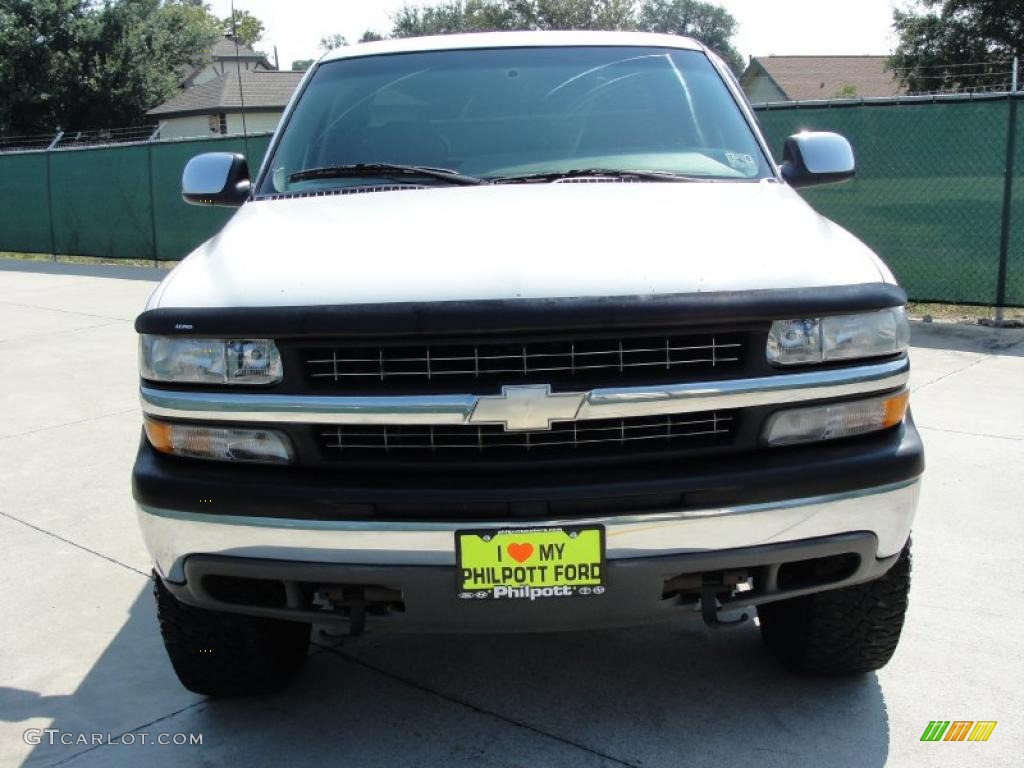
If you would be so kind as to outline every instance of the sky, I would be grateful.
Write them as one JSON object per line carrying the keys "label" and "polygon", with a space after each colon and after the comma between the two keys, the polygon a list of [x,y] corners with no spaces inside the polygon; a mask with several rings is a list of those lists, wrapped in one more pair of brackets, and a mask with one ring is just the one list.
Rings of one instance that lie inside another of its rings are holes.
{"label": "sky", "polygon": [[[840,2],[832,0],[714,0],[730,11],[740,23],[735,45],[743,57],[768,55],[888,54],[894,45],[891,23],[894,0],[860,0]],[[367,28],[385,32],[390,28],[389,14],[407,3],[402,0],[235,0],[236,9],[249,11],[261,19],[267,28],[263,39],[256,47],[272,55],[276,44],[281,68],[289,68],[293,60],[319,57],[319,39],[330,34],[341,33],[354,43]],[[219,17],[230,16],[230,0],[211,0],[210,6]],[[410,5],[431,4],[430,0],[411,0]],[[901,8],[908,0],[895,0]]]}

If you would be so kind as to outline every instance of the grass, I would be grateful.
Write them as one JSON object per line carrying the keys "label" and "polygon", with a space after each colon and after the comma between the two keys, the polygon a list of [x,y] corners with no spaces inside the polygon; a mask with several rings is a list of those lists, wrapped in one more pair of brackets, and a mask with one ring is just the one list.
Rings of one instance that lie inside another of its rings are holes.
{"label": "grass", "polygon": [[155,262],[151,259],[131,259],[107,258],[72,255],[59,255],[55,257],[50,254],[12,252],[0,251],[0,260],[14,260],[34,262],[44,262],[68,264],[145,267],[169,270],[177,265],[178,261],[163,261]]}
{"label": "grass", "polygon": [[[994,307],[954,304],[911,302],[908,305],[908,311],[913,318],[918,319],[930,318],[940,320],[970,323],[976,323],[980,320],[994,318],[995,312]],[[1004,308],[1004,320],[1024,321],[1024,308]]]}

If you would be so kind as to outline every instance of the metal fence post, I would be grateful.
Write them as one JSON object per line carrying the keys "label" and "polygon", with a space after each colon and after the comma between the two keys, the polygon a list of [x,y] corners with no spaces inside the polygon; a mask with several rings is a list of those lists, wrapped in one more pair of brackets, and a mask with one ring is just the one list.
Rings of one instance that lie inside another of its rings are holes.
{"label": "metal fence post", "polygon": [[1006,297],[1006,286],[1013,190],[1013,180],[1015,164],[1016,133],[1018,102],[1017,94],[1018,78],[1018,58],[1014,57],[1013,64],[1011,92],[1008,97],[1008,118],[1003,201],[999,259],[996,290],[995,309],[995,324],[1000,327],[1004,321],[1004,308]]}
{"label": "metal fence post", "polygon": [[152,253],[154,268],[159,268],[158,256],[159,254],[158,247],[154,187],[153,156],[153,145],[151,140],[147,145],[148,177],[148,185],[150,217]]}
{"label": "metal fence post", "polygon": [[54,146],[58,143],[63,135],[62,131],[58,133],[45,152],[46,164],[46,173],[45,178],[47,197],[47,206],[49,230],[51,259],[54,263],[57,260],[56,249],[52,184],[51,160]]}

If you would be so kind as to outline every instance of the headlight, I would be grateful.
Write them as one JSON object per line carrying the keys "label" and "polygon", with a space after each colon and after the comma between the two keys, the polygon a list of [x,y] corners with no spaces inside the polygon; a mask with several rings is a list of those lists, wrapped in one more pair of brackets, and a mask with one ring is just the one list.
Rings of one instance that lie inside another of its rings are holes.
{"label": "headlight", "polygon": [[854,401],[787,410],[774,414],[768,421],[764,434],[764,440],[768,445],[775,446],[831,440],[880,431],[901,423],[908,407],[909,393],[905,390],[895,394]]}
{"label": "headlight", "polygon": [[242,429],[164,422],[146,417],[145,430],[152,447],[161,452],[184,457],[248,463],[290,463],[293,454],[291,444],[286,436],[273,430],[261,429]]}
{"label": "headlight", "polygon": [[283,368],[278,349],[272,340],[234,340],[198,339],[144,335],[140,337],[140,375],[150,381],[181,383],[264,385],[277,383],[282,380]]}
{"label": "headlight", "polygon": [[767,361],[777,365],[797,365],[882,356],[904,352],[909,344],[909,327],[904,307],[894,307],[876,312],[811,319],[798,319],[777,321],[772,324],[767,345]]}

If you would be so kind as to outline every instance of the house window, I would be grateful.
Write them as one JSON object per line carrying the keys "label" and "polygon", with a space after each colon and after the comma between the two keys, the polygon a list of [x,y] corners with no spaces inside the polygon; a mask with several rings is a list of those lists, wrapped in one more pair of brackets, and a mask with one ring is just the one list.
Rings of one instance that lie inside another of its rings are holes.
{"label": "house window", "polygon": [[208,115],[210,133],[225,135],[227,134],[227,122],[225,113],[219,113],[221,114]]}

